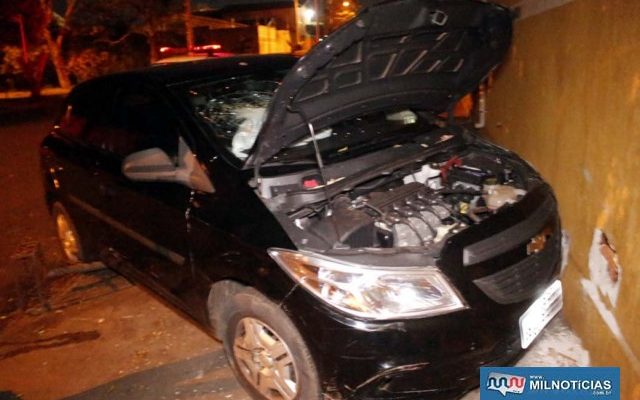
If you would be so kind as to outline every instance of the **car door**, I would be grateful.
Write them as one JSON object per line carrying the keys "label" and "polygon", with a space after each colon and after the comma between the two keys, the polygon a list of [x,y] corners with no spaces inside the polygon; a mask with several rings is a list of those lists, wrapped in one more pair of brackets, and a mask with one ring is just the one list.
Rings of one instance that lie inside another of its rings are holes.
{"label": "car door", "polygon": [[104,164],[101,192],[106,206],[105,213],[108,224],[119,233],[114,240],[110,256],[112,263],[118,268],[160,291],[170,300],[178,301],[191,286],[192,277],[189,255],[186,218],[192,190],[179,182],[147,182],[131,180],[122,174],[122,162],[128,155],[155,147],[162,150],[177,164],[181,126],[162,96],[150,86],[138,82],[122,81],[116,97],[110,132],[103,145],[103,150],[109,154],[110,161]]}

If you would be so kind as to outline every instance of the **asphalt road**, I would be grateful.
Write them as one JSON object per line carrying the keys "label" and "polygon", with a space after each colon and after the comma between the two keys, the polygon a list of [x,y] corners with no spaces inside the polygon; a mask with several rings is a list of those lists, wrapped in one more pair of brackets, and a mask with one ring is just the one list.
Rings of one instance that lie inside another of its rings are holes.
{"label": "asphalt road", "polygon": [[[66,276],[47,282],[46,293],[53,309],[47,312],[36,299],[32,298],[26,311],[16,310],[12,284],[12,272],[21,267],[9,258],[23,240],[35,240],[42,244],[46,268],[62,266],[62,259],[43,200],[38,165],[38,146],[60,105],[60,99],[52,97],[35,106],[20,101],[8,103],[0,101],[0,225],[4,234],[0,241],[0,399],[60,399],[79,400],[100,399],[123,400],[192,399],[249,399],[238,385],[226,364],[221,345],[147,292],[108,270]],[[588,365],[588,355],[561,319],[556,319],[519,364],[535,366]],[[478,399],[478,392],[467,395],[464,400]]]}
{"label": "asphalt road", "polygon": [[3,234],[0,245],[0,311],[6,311],[14,306],[12,302],[14,294],[11,288],[14,280],[16,269],[22,267],[10,258],[22,242],[32,240],[40,242],[45,250],[47,267],[52,268],[62,262],[62,256],[55,238],[55,232],[43,200],[43,190],[40,177],[38,151],[40,142],[51,126],[55,114],[60,109],[62,102],[61,97],[48,97],[35,104],[25,99],[0,100],[0,224]]}

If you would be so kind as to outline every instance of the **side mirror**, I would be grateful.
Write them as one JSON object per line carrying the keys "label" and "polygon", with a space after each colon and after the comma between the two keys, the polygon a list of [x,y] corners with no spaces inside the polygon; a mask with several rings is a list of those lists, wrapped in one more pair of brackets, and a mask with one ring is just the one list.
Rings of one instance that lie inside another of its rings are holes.
{"label": "side mirror", "polygon": [[158,148],[153,148],[130,154],[124,160],[122,166],[122,171],[125,176],[134,181],[171,181],[176,176],[177,168],[168,155],[162,150]]}
{"label": "side mirror", "polygon": [[198,163],[195,157],[181,137],[179,143],[179,162],[177,166],[165,152],[159,148],[151,148],[131,154],[124,159],[122,165],[122,171],[124,175],[132,181],[151,182],[173,182],[182,184],[192,189],[208,193],[212,193],[215,191],[211,182],[202,168]]}

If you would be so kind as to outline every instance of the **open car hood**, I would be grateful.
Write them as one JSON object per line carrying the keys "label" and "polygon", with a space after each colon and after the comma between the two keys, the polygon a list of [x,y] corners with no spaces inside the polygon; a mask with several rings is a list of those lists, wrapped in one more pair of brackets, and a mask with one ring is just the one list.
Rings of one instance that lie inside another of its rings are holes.
{"label": "open car hood", "polygon": [[510,10],[497,5],[470,0],[384,0],[363,10],[355,18],[327,37],[300,59],[286,76],[271,102],[253,154],[247,162],[257,168],[281,150],[309,134],[308,123],[312,124],[317,132],[340,121],[377,111],[406,108],[429,111],[436,114],[447,110],[463,96],[473,90],[486,75],[501,62],[510,44],[512,29],[512,16]]}

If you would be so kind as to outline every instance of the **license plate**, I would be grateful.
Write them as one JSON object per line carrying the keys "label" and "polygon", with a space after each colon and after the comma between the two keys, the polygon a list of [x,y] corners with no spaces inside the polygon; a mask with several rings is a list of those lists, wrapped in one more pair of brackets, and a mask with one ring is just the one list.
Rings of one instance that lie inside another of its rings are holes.
{"label": "license plate", "polygon": [[562,288],[560,280],[555,280],[525,312],[520,318],[519,322],[521,337],[521,345],[523,349],[527,348],[541,332],[544,328],[562,308],[563,303],[562,296]]}

